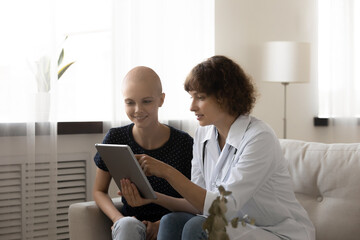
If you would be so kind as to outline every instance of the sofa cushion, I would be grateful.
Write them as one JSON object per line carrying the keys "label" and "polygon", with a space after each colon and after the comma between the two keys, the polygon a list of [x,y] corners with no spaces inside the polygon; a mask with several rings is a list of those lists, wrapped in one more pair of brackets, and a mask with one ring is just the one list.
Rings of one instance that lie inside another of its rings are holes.
{"label": "sofa cushion", "polygon": [[344,144],[328,144],[308,142],[293,140],[281,139],[280,143],[289,167],[290,174],[293,180],[294,190],[297,198],[307,211],[316,228],[316,240],[355,239],[359,239],[360,233],[360,143]]}
{"label": "sofa cushion", "polygon": [[[68,215],[69,222],[69,231],[71,240],[100,240],[112,240],[111,231],[112,221],[104,214],[94,201],[85,202],[75,203],[69,206],[69,217]],[[121,198],[119,197],[117,198],[113,198],[112,200],[116,208],[120,209],[122,206]]]}

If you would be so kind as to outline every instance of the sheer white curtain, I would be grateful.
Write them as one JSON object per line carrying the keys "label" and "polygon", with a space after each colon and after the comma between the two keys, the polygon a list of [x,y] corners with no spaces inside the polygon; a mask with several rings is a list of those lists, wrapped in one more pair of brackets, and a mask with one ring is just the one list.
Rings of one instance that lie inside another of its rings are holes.
{"label": "sheer white curtain", "polygon": [[[116,0],[56,0],[56,38],[59,49],[64,47],[65,53],[64,63],[75,62],[57,83],[58,91],[57,117],[58,121],[64,122],[79,121],[110,121],[112,118],[112,96],[111,92],[113,81],[112,63],[113,59],[113,5]],[[64,42],[64,36],[68,36]]]}
{"label": "sheer white curtain", "polygon": [[[112,81],[111,62],[112,12],[113,0],[0,0],[0,7],[0,144],[0,239],[68,239],[67,212],[69,205],[74,202],[86,200],[86,178],[86,162],[88,157],[77,153],[65,155],[58,152],[57,121],[86,121],[103,120],[108,122],[111,118],[110,111],[101,107],[102,103],[112,106],[110,90]],[[60,67],[72,61],[76,61],[59,80],[57,74]],[[63,63],[58,66],[59,54],[64,47],[65,52]]]}
{"label": "sheer white curtain", "polygon": [[184,91],[183,84],[185,79],[192,67],[214,54],[214,0],[183,0],[179,1],[157,0],[152,1],[142,0],[127,0],[125,1],[115,1],[114,14],[115,19],[114,34],[115,59],[114,64],[115,82],[114,93],[115,99],[114,116],[115,124],[121,120],[128,119],[122,109],[123,103],[121,97],[121,81],[127,72],[132,68],[139,65],[144,65],[153,68],[160,76],[166,96],[164,105],[160,110],[160,117],[163,122],[173,121],[177,122],[176,126],[192,132],[196,126],[196,120],[189,110],[190,102],[190,96]]}
{"label": "sheer white curtain", "polygon": [[[56,239],[57,160],[56,125],[53,114],[56,107],[56,88],[54,84],[56,77],[56,69],[48,65],[49,61],[54,61],[55,47],[53,24],[54,24],[54,1],[45,0],[27,1],[15,0],[17,1],[0,1],[0,27],[1,31],[0,50],[0,110],[1,114],[0,163],[0,239]],[[48,84],[52,86],[51,91]],[[10,136],[5,136],[10,132]]]}
{"label": "sheer white curtain", "polygon": [[319,70],[318,74],[319,88],[319,116],[339,119],[346,118],[348,124],[350,120],[360,117],[360,43],[360,2],[357,0],[318,0],[318,62]]}
{"label": "sheer white curtain", "polygon": [[[193,119],[186,101],[189,97],[183,90],[183,82],[187,74],[193,66],[214,53],[214,0],[179,1],[155,0],[150,1],[142,0],[89,0],[53,0],[49,1],[35,0],[28,1],[22,0],[3,0],[2,5],[2,31],[0,65],[0,109],[3,114],[0,117],[0,122],[25,122],[34,111],[28,111],[29,103],[42,102],[50,98],[59,100],[49,108],[46,104],[39,106],[39,112],[52,111],[50,117],[59,121],[118,121],[122,113],[121,92],[119,83],[132,66],[145,65],[153,68],[160,75],[166,95],[166,101],[161,112],[163,119]],[[38,74],[37,64],[43,72],[50,60],[53,74],[57,71],[56,61],[62,47],[65,51],[64,63],[76,61],[59,80],[53,82],[50,90],[46,89],[47,83],[37,86],[36,79],[45,79]],[[46,115],[38,113],[36,121],[41,121],[40,117]],[[44,20],[44,14],[53,18]],[[35,95],[31,101],[26,96]],[[52,11],[46,7],[52,3]],[[127,118],[122,115],[122,120]]]}

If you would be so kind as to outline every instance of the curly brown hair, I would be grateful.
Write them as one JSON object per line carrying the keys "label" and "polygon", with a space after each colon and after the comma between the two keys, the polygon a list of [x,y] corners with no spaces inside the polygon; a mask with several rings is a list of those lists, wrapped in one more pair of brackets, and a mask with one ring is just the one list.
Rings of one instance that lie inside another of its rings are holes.
{"label": "curly brown hair", "polygon": [[235,116],[251,114],[250,113],[256,101],[256,90],[250,77],[246,75],[242,68],[232,60],[224,56],[216,55],[200,63],[193,68],[185,80],[184,87],[187,92],[191,91],[195,91],[207,94],[209,96],[214,95],[222,108],[226,110],[230,114]]}

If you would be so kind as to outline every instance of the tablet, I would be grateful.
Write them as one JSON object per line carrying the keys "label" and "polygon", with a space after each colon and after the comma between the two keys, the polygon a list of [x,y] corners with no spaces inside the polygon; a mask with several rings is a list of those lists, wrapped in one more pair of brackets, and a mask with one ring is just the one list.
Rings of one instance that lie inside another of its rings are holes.
{"label": "tablet", "polygon": [[97,143],[95,146],[102,159],[105,163],[108,169],[110,174],[121,191],[120,180],[126,178],[128,179],[136,185],[140,193],[143,198],[152,199],[156,199],[155,193],[140,165],[134,155],[131,149],[128,145],[104,144]]}

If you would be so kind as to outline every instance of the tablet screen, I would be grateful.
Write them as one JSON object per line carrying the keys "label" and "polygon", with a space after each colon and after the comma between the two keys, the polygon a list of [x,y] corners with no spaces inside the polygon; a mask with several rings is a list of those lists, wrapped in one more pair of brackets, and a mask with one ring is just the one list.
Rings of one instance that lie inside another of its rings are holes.
{"label": "tablet screen", "polygon": [[152,199],[156,199],[155,193],[142,169],[134,155],[131,149],[128,145],[104,144],[97,143],[95,146],[100,155],[102,159],[105,163],[108,169],[110,174],[121,191],[120,180],[124,178],[128,179],[136,185],[139,191],[143,198]]}

